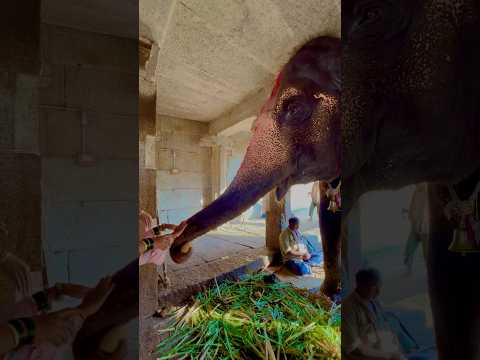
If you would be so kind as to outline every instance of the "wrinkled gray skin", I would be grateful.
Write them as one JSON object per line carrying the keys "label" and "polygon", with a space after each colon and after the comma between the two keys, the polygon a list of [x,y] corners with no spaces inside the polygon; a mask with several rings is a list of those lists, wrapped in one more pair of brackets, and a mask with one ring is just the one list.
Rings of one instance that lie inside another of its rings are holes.
{"label": "wrinkled gray skin", "polygon": [[[348,211],[362,194],[370,190],[393,189],[419,182],[429,182],[429,199],[431,211],[430,235],[427,250],[427,263],[430,293],[439,359],[480,359],[480,259],[478,254],[463,256],[447,251],[452,238],[452,227],[443,214],[445,186],[466,179],[480,167],[480,95],[480,37],[478,2],[465,0],[447,1],[400,1],[386,0],[350,1],[342,1],[343,80],[342,85],[342,130],[343,140],[342,155],[343,199],[344,211]],[[462,185],[457,188],[465,199],[473,189],[471,185]]]}

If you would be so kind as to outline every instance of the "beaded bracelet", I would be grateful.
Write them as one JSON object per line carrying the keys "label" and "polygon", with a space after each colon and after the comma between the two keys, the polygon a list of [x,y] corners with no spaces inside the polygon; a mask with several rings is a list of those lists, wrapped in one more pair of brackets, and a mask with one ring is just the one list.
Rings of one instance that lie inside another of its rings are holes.
{"label": "beaded bracelet", "polygon": [[46,311],[50,310],[50,304],[48,300],[48,294],[46,290],[44,290],[36,293],[32,295],[32,297],[36,304],[39,311]]}
{"label": "beaded bracelet", "polygon": [[144,244],[145,248],[145,252],[153,249],[154,247],[154,240],[151,238],[146,238],[148,239],[143,239],[142,242]]}
{"label": "beaded bracelet", "polygon": [[31,344],[33,342],[35,335],[35,321],[31,318],[19,318],[8,321],[8,325],[14,334],[16,346],[21,345]]}

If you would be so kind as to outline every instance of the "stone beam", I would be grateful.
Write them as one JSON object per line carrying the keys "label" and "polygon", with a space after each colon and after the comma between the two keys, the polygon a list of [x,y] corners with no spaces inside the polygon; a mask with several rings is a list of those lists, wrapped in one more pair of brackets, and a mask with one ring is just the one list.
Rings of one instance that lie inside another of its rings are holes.
{"label": "stone beam", "polygon": [[251,124],[258,114],[270,93],[270,88],[262,88],[246,98],[245,100],[220,117],[211,121],[209,125],[209,133],[215,135],[219,134],[240,123],[248,120]]}
{"label": "stone beam", "polygon": [[227,137],[232,136],[238,134],[242,132],[246,132],[249,133],[256,118],[257,117],[253,116],[242,120],[235,124],[221,131],[220,131],[218,135]]}

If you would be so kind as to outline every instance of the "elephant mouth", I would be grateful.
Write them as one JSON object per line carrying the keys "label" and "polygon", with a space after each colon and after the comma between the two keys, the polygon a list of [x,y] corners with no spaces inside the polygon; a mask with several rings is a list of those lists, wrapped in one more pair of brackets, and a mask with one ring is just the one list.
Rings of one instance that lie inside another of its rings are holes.
{"label": "elephant mouth", "polygon": [[326,179],[322,179],[321,177],[313,175],[307,175],[302,172],[300,176],[290,175],[286,177],[277,184],[275,188],[275,193],[277,201],[282,200],[289,190],[292,185],[299,184],[305,184],[319,180],[324,180],[331,184],[337,184],[341,180],[341,176],[339,173],[333,176]]}

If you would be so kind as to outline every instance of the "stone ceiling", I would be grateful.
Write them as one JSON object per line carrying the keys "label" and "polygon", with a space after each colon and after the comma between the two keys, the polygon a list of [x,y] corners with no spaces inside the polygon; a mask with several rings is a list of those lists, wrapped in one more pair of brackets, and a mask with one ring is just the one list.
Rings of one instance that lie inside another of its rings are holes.
{"label": "stone ceiling", "polygon": [[[340,0],[140,0],[140,35],[152,41],[155,54],[152,74],[157,86],[157,114],[201,121],[210,121],[218,118],[264,87],[270,87],[276,74],[291,55],[292,50],[316,35],[340,35]],[[127,21],[132,18],[127,12],[136,10],[136,0],[123,0],[121,7],[116,0],[42,0],[42,21],[86,30],[126,37],[133,37],[126,30],[133,27]]]}
{"label": "stone ceiling", "polygon": [[202,121],[209,121],[218,117],[264,86],[271,86],[275,75],[288,59],[293,49],[312,37],[322,34],[340,35],[340,0],[181,0],[142,0],[140,12],[143,32],[150,35],[158,45],[159,51],[156,71],[157,87],[157,113],[166,115]]}

